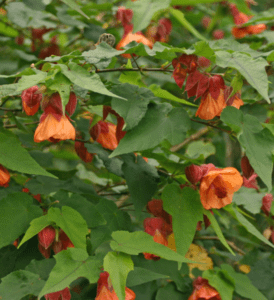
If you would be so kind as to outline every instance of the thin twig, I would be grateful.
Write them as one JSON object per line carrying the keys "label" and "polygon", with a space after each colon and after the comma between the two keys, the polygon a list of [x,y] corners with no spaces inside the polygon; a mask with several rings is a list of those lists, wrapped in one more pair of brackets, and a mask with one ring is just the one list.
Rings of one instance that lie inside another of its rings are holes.
{"label": "thin twig", "polygon": [[75,141],[76,141],[84,143],[91,143],[89,140],[87,141],[80,139],[75,139]]}
{"label": "thin twig", "polygon": [[226,130],[222,128],[220,128],[216,126],[206,122],[196,120],[192,118],[190,120],[194,122],[199,123],[204,125],[209,126],[216,129],[220,130],[229,134],[233,133],[232,132],[228,130]]}
{"label": "thin twig", "polygon": [[11,109],[0,107],[0,110],[7,111],[12,111],[13,112],[18,111],[22,112],[22,109]]}
{"label": "thin twig", "polygon": [[114,72],[124,72],[139,71],[137,72],[143,71],[162,72],[173,72],[173,70],[167,70],[160,68],[140,68],[142,69],[134,68],[129,69],[123,68],[116,68],[114,69],[109,69],[97,70],[96,73]]}
{"label": "thin twig", "polygon": [[163,69],[164,70],[166,70],[171,64],[172,66],[172,62],[170,62],[170,63],[166,65]]}
{"label": "thin twig", "polygon": [[[227,242],[229,246],[242,255],[245,255],[246,253],[235,245],[234,242],[233,242],[226,240],[226,242]],[[220,241],[220,239],[216,236],[203,236],[199,237],[195,237],[194,239],[199,240],[216,240]]]}
{"label": "thin twig", "polygon": [[193,134],[182,142],[182,143],[179,144],[171,147],[170,150],[170,151],[175,152],[179,150],[184,147],[184,146],[190,142],[200,138],[202,135],[206,134],[209,130],[209,128],[207,127],[203,127],[205,128],[202,128],[197,132]]}

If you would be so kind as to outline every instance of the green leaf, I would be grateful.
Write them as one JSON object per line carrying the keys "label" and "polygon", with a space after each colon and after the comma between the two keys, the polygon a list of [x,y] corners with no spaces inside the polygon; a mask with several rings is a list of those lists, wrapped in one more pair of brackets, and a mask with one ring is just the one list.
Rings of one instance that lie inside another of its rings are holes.
{"label": "green leaf", "polygon": [[190,106],[198,107],[198,105],[192,103],[187,101],[188,100],[182,99],[181,99],[173,95],[169,92],[159,87],[161,86],[154,84],[153,84],[149,86],[149,88],[153,93],[155,97],[157,97],[170,100],[176,102]]}
{"label": "green leaf", "polygon": [[62,2],[63,2],[73,9],[74,10],[78,12],[86,18],[89,19],[91,19],[80,9],[78,4],[76,4],[74,0],[62,0]]}
{"label": "green leaf", "polygon": [[7,130],[0,130],[0,163],[7,168],[16,171],[29,174],[42,175],[51,177],[56,178],[55,176],[45,170],[31,157],[26,149],[22,147],[21,143],[14,134]]}
{"label": "green leaf", "polygon": [[58,205],[60,209],[63,206],[68,206],[74,209],[80,213],[87,223],[88,228],[91,228],[106,224],[106,221],[96,208],[94,204],[93,204],[85,198],[78,194],[74,194],[63,191],[59,191],[52,197],[60,202],[59,203]]}
{"label": "green leaf", "polygon": [[132,3],[127,3],[127,8],[129,8],[133,10],[133,18],[134,32],[140,31],[148,26],[153,16],[157,11],[168,8],[170,3],[170,0],[139,0],[139,1]]}
{"label": "green leaf", "polygon": [[223,0],[171,0],[171,5],[194,5],[202,3],[207,3],[220,2]]}
{"label": "green leaf", "polygon": [[90,283],[95,283],[99,280],[100,268],[102,265],[102,260],[98,257],[95,256],[89,257],[86,251],[82,249],[73,248],[69,248],[66,250],[64,250],[55,255],[56,263],[50,274],[49,278],[43,288],[39,295],[39,300],[44,294],[51,293],[62,290],[67,287],[75,280],[80,277],[84,277],[88,279]]}
{"label": "green leaf", "polygon": [[[205,41],[206,41],[206,38],[199,33],[192,25],[192,24],[187,21],[184,15],[180,10],[171,8],[170,9],[171,16],[172,14],[182,26],[191,33],[197,38],[200,40]],[[185,5],[187,4],[182,4]]]}
{"label": "green leaf", "polygon": [[273,248],[274,248],[274,245],[270,242],[259,232],[255,226],[251,223],[239,212],[238,212],[237,208],[232,205],[229,205],[224,207],[224,209],[230,213],[233,217],[234,218],[239,221],[244,228],[250,233],[269,246]]}
{"label": "green leaf", "polygon": [[25,269],[25,270],[33,273],[39,275],[40,278],[44,280],[47,280],[51,271],[55,264],[55,261],[52,257],[51,259],[39,260],[37,260],[33,259],[30,263]]}
{"label": "green leaf", "polygon": [[130,287],[138,285],[152,281],[159,279],[167,279],[170,277],[169,276],[158,273],[152,271],[147,269],[134,266],[134,270],[130,272],[129,273],[127,279],[127,286]]}
{"label": "green leaf", "polygon": [[[136,85],[140,87],[146,87],[146,85],[147,84],[143,83],[141,74],[140,73],[140,72],[133,71],[131,72],[128,71],[124,72],[120,75],[119,80],[122,83],[128,83],[134,85]],[[128,58],[128,61],[126,65],[124,66],[128,69],[132,69],[133,68],[130,60]]]}
{"label": "green leaf", "polygon": [[8,84],[0,85],[0,99],[7,96],[11,96],[19,94],[21,92],[17,92],[18,87],[18,83],[13,83],[15,84]]}
{"label": "green leaf", "polygon": [[235,292],[237,292],[242,297],[254,300],[259,300],[257,299],[263,300],[267,300],[267,299],[251,282],[247,275],[236,273],[234,269],[230,265],[226,264],[222,264],[221,267],[224,270],[234,279],[235,288]]}
{"label": "green leaf", "polygon": [[174,233],[176,247],[176,251],[183,256],[187,253],[189,247],[193,240],[196,230],[198,221],[202,221],[203,217],[203,212],[202,205],[199,198],[198,193],[190,188],[186,187],[182,190],[179,185],[174,183],[166,186],[162,193],[163,207],[165,211],[172,215],[172,226]]}
{"label": "green leaf", "polygon": [[10,244],[22,234],[26,231],[31,221],[32,220],[42,215],[41,209],[37,206],[33,205],[33,198],[25,193],[21,192],[16,193],[11,193],[5,198],[0,200],[0,248]]}
{"label": "green leaf", "polygon": [[234,286],[235,283],[233,278],[229,275],[227,271],[223,270],[218,269],[220,268],[216,268],[213,270],[208,270],[204,271],[202,277],[208,279],[210,285],[214,287],[219,293],[221,297],[222,300],[232,300],[233,292],[235,287]]}
{"label": "green leaf", "polygon": [[268,96],[268,83],[267,74],[264,68],[269,65],[266,60],[261,57],[255,59],[246,54],[242,53],[236,52],[231,53],[227,51],[216,51],[216,64],[224,68],[228,67],[233,68],[237,70],[241,73],[251,86],[257,90],[260,95],[266,99],[269,104],[270,100]]}
{"label": "green leaf", "polygon": [[267,186],[270,191],[272,187],[272,180],[271,178],[273,169],[272,154],[272,150],[274,146],[274,137],[272,133],[267,128],[263,128],[261,124],[258,119],[253,116],[247,114],[245,115],[239,110],[233,107],[226,107],[223,111],[221,115],[221,120],[231,127],[234,130],[238,132],[238,138],[240,143],[246,150],[246,154],[248,158],[250,163],[255,171]]}
{"label": "green leaf", "polygon": [[75,63],[72,62],[68,64],[70,69],[70,71],[67,69],[65,65],[62,65],[62,73],[73,83],[85,89],[101,94],[113,97],[115,97],[122,98],[118,96],[117,96],[106,89],[105,85],[102,82],[99,75],[97,74],[90,74],[87,70]]}
{"label": "green leaf", "polygon": [[235,256],[235,254],[234,252],[228,244],[226,240],[218,223],[215,217],[210,212],[210,211],[204,209],[204,211],[203,213],[207,216],[211,223],[211,225],[217,235],[219,239],[222,243],[229,251],[229,252]]}
{"label": "green leaf", "polygon": [[135,207],[136,213],[139,214],[142,210],[146,204],[151,198],[157,190],[157,180],[159,176],[155,168],[150,165],[140,156],[135,157],[135,155],[131,154],[129,155],[123,155],[122,158],[124,161],[122,168],[129,190],[130,195]]}
{"label": "green leaf", "polygon": [[115,94],[118,95],[128,100],[129,101],[120,100],[122,99],[113,98],[111,102],[111,107],[124,119],[125,123],[123,130],[127,131],[130,130],[139,124],[140,120],[144,117],[148,107],[148,105],[151,100],[155,100],[153,93],[149,89],[145,88],[139,88],[138,86],[126,83],[125,84],[121,84],[114,87],[110,90]]}
{"label": "green leaf", "polygon": [[256,13],[256,15],[252,17],[249,21],[244,24],[244,26],[247,26],[252,24],[267,23],[269,23],[266,21],[273,22],[274,16],[274,8],[268,8],[270,9]]}
{"label": "green leaf", "polygon": [[237,204],[238,205],[242,205],[245,209],[253,214],[257,214],[260,213],[262,204],[262,199],[265,195],[265,193],[259,193],[254,189],[243,187],[238,191],[239,192],[234,193],[233,200],[233,202]]}
{"label": "green leaf", "polygon": [[[10,26],[9,26],[4,23],[0,22],[0,33],[3,35],[11,37],[17,37],[19,34],[19,32],[15,29]],[[16,51],[15,49],[14,53]],[[35,56],[34,57],[37,59]]]}
{"label": "green leaf", "polygon": [[190,120],[188,115],[184,109],[179,107],[174,108],[168,103],[150,105],[145,116],[135,128],[128,132],[126,134],[117,147],[110,156],[111,157],[135,151],[140,151],[152,148],[160,144],[166,138],[172,145],[177,144],[183,141],[185,137],[185,133],[190,129]]}
{"label": "green leaf", "polygon": [[22,90],[28,89],[28,88],[38,84],[39,83],[43,81],[44,81],[47,76],[47,73],[45,72],[39,71],[37,74],[33,75],[28,75],[22,76],[18,83],[17,90],[17,92],[24,91]]}
{"label": "green leaf", "polygon": [[34,219],[30,222],[30,226],[27,230],[23,238],[18,246],[19,249],[23,243],[24,243],[36,235],[43,229],[51,224],[51,222],[46,215],[41,216],[41,217]]}
{"label": "green leaf", "polygon": [[24,297],[28,295],[33,295],[37,296],[45,283],[45,281],[40,279],[39,275],[31,273],[31,272],[23,270],[20,270],[13,272],[8,275],[2,279],[0,286],[0,300],[20,300]]}
{"label": "green leaf", "polygon": [[87,224],[83,217],[75,210],[73,208],[66,206],[62,206],[62,213],[59,208],[50,208],[47,215],[49,220],[56,223],[60,227],[61,227],[70,239],[76,248],[86,249],[86,236],[88,233],[88,229]]}
{"label": "green leaf", "polygon": [[210,142],[204,143],[206,142],[200,141],[195,141],[193,142],[192,142],[187,146],[186,153],[189,157],[194,159],[197,158],[199,158],[201,154],[202,155],[204,159],[216,153],[216,149],[214,145]]}
{"label": "green leaf", "polygon": [[65,107],[68,102],[69,102],[70,94],[70,89],[71,83],[62,73],[58,72],[53,79],[47,81],[47,84],[46,84],[49,89],[53,91],[58,92],[61,98],[63,111],[65,111]]}
{"label": "green leaf", "polygon": [[115,241],[111,241],[110,245],[113,251],[120,251],[132,255],[137,255],[144,252],[150,253],[159,256],[168,260],[179,261],[177,262],[193,263],[193,261],[187,259],[183,256],[177,253],[165,246],[161,244],[154,242],[153,237],[145,232],[137,231],[132,233],[125,231],[116,231],[112,233],[112,237]]}
{"label": "green leaf", "polygon": [[187,299],[183,296],[187,296],[177,290],[174,284],[174,283],[170,282],[172,283],[168,283],[165,287],[161,287],[158,289],[157,294],[155,300],[165,300],[167,299],[178,300]]}
{"label": "green leaf", "polygon": [[120,300],[124,300],[125,298],[125,293],[126,281],[128,273],[134,269],[134,266],[131,258],[128,254],[112,252],[108,252],[104,259],[104,270],[108,272],[115,291],[119,299]]}

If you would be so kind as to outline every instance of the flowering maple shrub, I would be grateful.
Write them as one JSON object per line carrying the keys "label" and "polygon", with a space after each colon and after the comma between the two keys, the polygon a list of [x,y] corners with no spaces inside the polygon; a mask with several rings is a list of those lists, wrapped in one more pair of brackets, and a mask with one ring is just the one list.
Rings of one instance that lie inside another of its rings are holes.
{"label": "flowering maple shrub", "polygon": [[5,0],[0,2],[0,176],[0,300],[100,300],[150,300],[175,299],[198,300],[259,300],[274,299],[274,261],[273,257],[274,239],[273,176],[274,122],[273,103],[274,99],[273,66],[274,10],[269,1],[162,0],[108,1],[41,0]]}

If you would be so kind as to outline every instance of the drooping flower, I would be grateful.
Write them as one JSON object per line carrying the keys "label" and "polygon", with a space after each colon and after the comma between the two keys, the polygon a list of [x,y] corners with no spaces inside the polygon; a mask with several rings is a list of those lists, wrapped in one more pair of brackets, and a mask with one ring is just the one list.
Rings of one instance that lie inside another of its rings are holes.
{"label": "drooping flower", "polygon": [[[119,300],[113,288],[111,281],[109,277],[109,273],[105,271],[100,274],[100,277],[97,284],[97,292],[95,300]],[[136,296],[134,292],[130,289],[126,287],[125,290],[125,300],[135,300]]]}
{"label": "drooping flower", "polygon": [[52,226],[48,226],[46,227],[38,233],[38,239],[40,244],[46,249],[48,249],[51,245],[53,242],[55,238],[56,233],[54,228]]}
{"label": "drooping flower", "polygon": [[[127,34],[123,36],[119,43],[117,44],[116,49],[119,50],[124,47],[128,44],[133,41],[136,41],[137,43],[141,43],[148,46],[148,47],[153,48],[153,43],[148,39],[140,32],[137,32],[133,34],[132,32],[128,32]],[[129,59],[131,58],[131,54],[121,54],[124,58],[128,58]]]}
{"label": "drooping flower", "polygon": [[240,108],[240,106],[244,105],[244,103],[240,97],[241,97],[241,92],[239,91],[235,93],[231,98],[230,95],[233,89],[232,87],[225,86],[224,95],[224,96],[226,103],[227,106],[232,106],[238,109]]}
{"label": "drooping flower", "polygon": [[165,226],[168,228],[166,230],[169,235],[172,231],[172,216],[166,212],[163,208],[163,201],[160,199],[153,199],[147,203],[147,211],[157,218],[161,218],[166,222]]}
{"label": "drooping flower", "polygon": [[133,11],[131,9],[127,9],[123,6],[120,6],[117,11],[116,16],[117,21],[122,23],[122,25],[124,28],[124,36],[133,30],[133,24],[131,23],[133,15]]}
{"label": "drooping flower", "polygon": [[68,248],[74,248],[74,244],[72,242],[66,234],[61,228],[59,234],[59,239],[62,243],[63,245],[63,249],[66,250]]}
{"label": "drooping flower", "polygon": [[253,188],[257,190],[258,192],[259,188],[256,178],[259,176],[255,173],[252,175],[247,179],[247,178],[243,176],[243,186],[249,188]]}
{"label": "drooping flower", "polygon": [[0,186],[4,187],[8,187],[10,180],[10,176],[9,172],[4,166],[0,165]]}
{"label": "drooping flower", "polygon": [[150,26],[147,30],[146,32],[146,36],[153,44],[158,41],[160,42],[167,43],[169,40],[169,36],[171,32],[172,28],[172,24],[170,20],[166,18],[161,18],[158,22],[158,24]]}
{"label": "drooping flower", "polygon": [[215,40],[223,39],[225,35],[223,30],[219,29],[214,30],[212,33],[214,41]]}
{"label": "drooping flower", "polygon": [[33,86],[23,91],[21,95],[22,100],[22,104],[23,108],[26,113],[26,114],[31,116],[35,114],[39,109],[41,100],[42,100],[42,94],[38,92],[39,88],[38,86]]}
{"label": "drooping flower", "polygon": [[37,56],[41,59],[44,59],[52,55],[60,56],[61,54],[59,46],[57,43],[57,38],[55,35],[51,40],[49,45],[41,49],[39,55]]}
{"label": "drooping flower", "polygon": [[221,300],[221,297],[218,291],[211,286],[209,285],[208,280],[203,278],[199,276],[198,278],[193,281],[193,285],[194,289],[188,300]]}
{"label": "drooping flower", "polygon": [[100,121],[90,129],[90,134],[93,139],[99,143],[105,148],[112,150],[116,149],[118,145],[118,142],[116,136],[116,125],[113,124],[108,122],[102,121]]}
{"label": "drooping flower", "polygon": [[274,201],[273,196],[272,194],[268,193],[263,197],[262,201],[262,205],[261,210],[267,215],[265,216],[269,216],[270,210],[271,210],[272,202]]}
{"label": "drooping flower", "polygon": [[60,291],[55,292],[44,295],[45,299],[48,300],[70,300],[71,298],[71,296],[70,291],[68,287],[66,287],[66,288]]}
{"label": "drooping flower", "polygon": [[218,169],[211,163],[207,164],[204,164],[200,166],[196,165],[193,164],[185,168],[185,173],[188,180],[193,184],[197,184],[210,170],[213,170]]}
{"label": "drooping flower", "polygon": [[228,168],[213,170],[210,171],[202,178],[200,186],[200,196],[201,202],[204,208],[207,209],[217,208],[218,209],[224,207],[232,202],[233,194],[241,187],[243,183],[243,179],[239,172],[233,167],[228,167]]}
{"label": "drooping flower", "polygon": [[[92,161],[94,156],[94,154],[88,152],[87,148],[85,147],[84,142],[76,141],[74,146],[77,154],[84,162],[88,163]],[[81,135],[78,134],[76,137],[79,139],[81,139]]]}

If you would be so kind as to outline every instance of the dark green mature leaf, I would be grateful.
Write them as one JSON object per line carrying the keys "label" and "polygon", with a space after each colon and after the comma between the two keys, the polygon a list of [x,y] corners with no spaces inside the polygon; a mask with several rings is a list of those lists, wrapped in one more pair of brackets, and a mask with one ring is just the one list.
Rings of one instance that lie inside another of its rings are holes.
{"label": "dark green mature leaf", "polygon": [[274,245],[265,238],[252,223],[249,222],[237,209],[237,208],[232,205],[229,205],[224,207],[224,209],[230,213],[233,217],[234,218],[239,221],[244,228],[250,233],[269,246],[273,248],[274,248]]}
{"label": "dark green mature leaf", "polygon": [[25,269],[25,270],[33,273],[39,275],[40,278],[44,280],[47,280],[50,273],[55,264],[55,261],[52,257],[51,259],[41,260],[40,261],[33,259],[30,263]]}
{"label": "dark green mature leaf", "polygon": [[13,83],[15,84],[8,84],[0,85],[0,99],[7,96],[11,96],[19,94],[20,92],[17,91],[18,87],[18,83]]}
{"label": "dark green mature leaf", "polygon": [[226,270],[221,270],[218,268],[213,269],[215,270],[208,270],[204,271],[202,277],[208,279],[210,285],[214,287],[219,293],[221,295],[221,299],[224,300],[232,300],[232,297],[235,286],[235,282],[234,280]]}
{"label": "dark green mature leaf", "polygon": [[168,103],[150,105],[145,116],[135,128],[128,132],[126,134],[117,147],[110,156],[111,157],[131,152],[144,150],[152,148],[160,144],[166,138],[172,145],[177,144],[183,141],[185,137],[185,133],[190,129],[190,120],[188,115],[183,108],[174,108]]}
{"label": "dark green mature leaf", "polygon": [[85,89],[90,90],[97,93],[113,97],[115,97],[122,98],[118,96],[117,96],[106,89],[105,85],[102,82],[99,75],[97,74],[91,74],[85,69],[77,64],[73,62],[72,62],[68,64],[70,69],[69,71],[66,66],[62,64],[62,73],[73,83]]}
{"label": "dark green mature leaf", "polygon": [[154,272],[147,269],[134,266],[134,270],[130,272],[129,273],[127,279],[127,286],[130,287],[138,285],[155,280],[165,278],[169,278],[169,276]]}
{"label": "dark green mature leaf", "polygon": [[2,283],[0,285],[0,299],[5,300],[21,300],[25,296],[29,295],[33,295],[37,296],[45,283],[45,281],[40,279],[39,275],[31,273],[31,272],[23,270],[20,270],[13,272],[8,275],[2,279]]}
{"label": "dark green mature leaf", "polygon": [[85,146],[87,149],[89,153],[96,153],[101,160],[103,160],[105,166],[109,172],[113,173],[118,176],[123,177],[124,177],[123,171],[122,170],[122,166],[123,162],[121,159],[117,158],[109,158],[109,151],[105,150],[100,144],[95,144],[86,143]]}
{"label": "dark green mature leaf", "polygon": [[28,227],[30,222],[34,219],[42,215],[42,210],[37,206],[33,205],[33,198],[25,193],[21,192],[16,193],[11,193],[5,198],[0,200],[0,248],[10,244],[16,239],[23,233],[25,232]]}
{"label": "dark green mature leaf", "polygon": [[266,99],[269,104],[270,100],[268,94],[268,83],[267,74],[264,68],[269,65],[266,60],[261,57],[255,59],[246,54],[242,53],[236,52],[231,53],[227,51],[216,51],[216,64],[224,68],[229,67],[233,68],[239,71],[249,83],[251,86],[257,90],[260,95]]}
{"label": "dark green mature leaf", "polygon": [[153,94],[149,89],[145,88],[139,88],[138,86],[126,83],[125,84],[117,85],[110,90],[115,94],[121,96],[129,101],[120,100],[122,99],[113,98],[111,102],[111,107],[121,116],[122,116],[125,122],[125,126],[122,130],[128,131],[137,126],[140,121],[145,115],[149,102],[155,100],[155,96]]}
{"label": "dark green mature leaf", "polygon": [[174,183],[166,186],[162,193],[163,207],[165,211],[172,215],[172,226],[174,233],[176,247],[176,251],[180,254],[184,256],[187,252],[196,232],[197,225],[198,221],[202,221],[203,217],[203,208],[199,198],[199,194],[190,188],[186,187],[181,189],[179,185]]}
{"label": "dark green mature leaf", "polygon": [[168,8],[170,3],[170,0],[139,0],[139,1],[132,3],[127,3],[127,8],[129,8],[133,10],[133,16],[134,32],[140,31],[148,26],[154,14],[155,13],[160,10]]}
{"label": "dark green mature leaf", "polygon": [[234,194],[233,198],[233,202],[234,202],[238,205],[242,205],[245,209],[253,214],[258,214],[262,205],[262,199],[265,195],[265,193],[258,193],[255,189],[245,188],[247,187],[242,187],[238,192]]}
{"label": "dark green mature leaf", "polygon": [[82,249],[69,248],[66,250],[64,250],[55,255],[56,263],[50,274],[49,278],[43,288],[39,295],[39,300],[45,294],[54,292],[62,290],[67,287],[68,287],[70,283],[80,277],[84,277],[88,279],[90,283],[96,283],[99,278],[99,275],[101,271],[100,268],[102,265],[102,260],[100,257],[92,256],[89,257],[86,251]]}
{"label": "dark green mature leaf", "polygon": [[73,194],[63,191],[59,191],[52,197],[55,199],[59,201],[59,203],[57,206],[61,207],[65,205],[70,207],[74,209],[80,213],[87,223],[88,228],[91,228],[106,224],[106,221],[101,214],[96,208],[95,205],[82,196],[78,194]]}
{"label": "dark green mature leaf", "polygon": [[85,18],[90,19],[79,7],[80,6],[76,3],[75,2],[74,0],[61,0],[70,7],[78,12],[85,17]]}
{"label": "dark green mature leaf", "polygon": [[70,239],[76,248],[86,249],[86,236],[88,233],[88,229],[87,224],[81,214],[72,208],[67,206],[62,206],[62,213],[59,208],[55,208],[51,207],[49,210],[47,215],[49,220],[56,223],[60,227],[61,227]]}
{"label": "dark green mature leaf", "polygon": [[122,168],[129,189],[130,195],[135,207],[137,214],[139,214],[147,203],[155,193],[157,189],[157,180],[159,176],[155,168],[151,166],[139,155],[136,157],[132,154],[128,155],[123,155],[122,158],[124,161]]}
{"label": "dark green mature leaf", "polygon": [[134,269],[133,261],[132,260],[130,256],[130,255],[122,253],[112,252],[108,252],[104,259],[104,270],[108,272],[115,291],[119,299],[120,300],[124,300],[125,298],[125,293],[126,281],[128,273]]}
{"label": "dark green mature leaf", "polygon": [[157,294],[155,300],[167,300],[165,299],[179,300],[186,299],[182,293],[177,290],[174,284],[175,283],[168,283],[165,287],[161,287],[157,292]]}
{"label": "dark green mature leaf", "polygon": [[166,99],[183,104],[190,106],[198,107],[197,106],[197,105],[187,101],[187,100],[182,99],[175,96],[166,90],[160,88],[160,86],[155,84],[153,84],[149,86],[149,89],[153,92],[154,96],[161,98]]}
{"label": "dark green mature leaf", "polygon": [[211,223],[211,225],[213,228],[219,239],[222,243],[229,251],[229,252],[235,256],[235,254],[231,248],[228,244],[226,240],[218,223],[215,217],[210,212],[210,211],[204,209],[204,214],[207,216]]}
{"label": "dark green mature leaf", "polygon": [[150,253],[159,256],[168,260],[171,260],[181,262],[189,263],[194,262],[187,259],[183,256],[175,252],[169,248],[161,244],[154,242],[153,237],[145,232],[138,231],[131,233],[127,231],[116,231],[112,233],[112,238],[115,240],[110,243],[111,248],[115,251],[120,251],[132,255],[137,255],[144,252]]}
{"label": "dark green mature leaf", "polygon": [[245,115],[240,111],[233,107],[228,107],[223,110],[221,116],[221,120],[230,126],[232,129],[237,131],[239,136],[238,138],[240,143],[246,150],[246,154],[248,158],[250,163],[255,171],[267,186],[270,191],[272,187],[272,179],[271,179],[273,168],[272,156],[272,152],[274,145],[274,136],[267,128],[263,128],[258,119],[250,115]]}
{"label": "dark green mature leaf", "polygon": [[227,264],[222,264],[224,265],[221,265],[222,270],[225,270],[234,280],[235,288],[235,292],[236,292],[241,296],[249,299],[256,300],[260,299],[261,300],[267,300],[267,298],[253,285],[248,277],[244,274],[236,273],[232,266],[231,266]]}
{"label": "dark green mature leaf", "polygon": [[[119,80],[122,83],[128,83],[134,85],[136,85],[140,87],[147,87],[145,83],[142,80],[142,75],[138,72],[134,71],[130,72],[126,71],[128,72],[124,72],[120,75]],[[128,69],[132,69],[133,68],[130,60],[128,60],[127,64],[124,66]]]}

